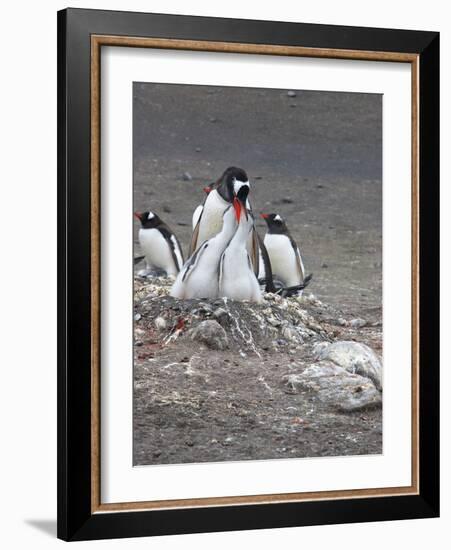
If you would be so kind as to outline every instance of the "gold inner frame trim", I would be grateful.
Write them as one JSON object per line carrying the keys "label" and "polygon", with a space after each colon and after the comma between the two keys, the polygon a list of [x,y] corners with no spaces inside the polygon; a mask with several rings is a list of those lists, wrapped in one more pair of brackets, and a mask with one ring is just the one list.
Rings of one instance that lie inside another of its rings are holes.
{"label": "gold inner frame trim", "polygon": [[[419,196],[419,56],[415,54],[358,50],[347,50],[290,46],[153,38],[101,35],[91,35],[91,42],[91,342],[91,513],[103,513],[123,511],[261,504],[321,500],[356,499],[360,498],[411,495],[419,494]],[[101,503],[100,472],[100,190],[101,183],[100,168],[100,90],[101,76],[100,55],[102,46],[130,47],[232,53],[271,55],[409,63],[411,67],[412,133],[411,139],[412,161],[412,191],[411,195],[412,231],[412,386],[411,390],[412,404],[412,477],[410,486],[310,492],[165,500],[136,502]]]}

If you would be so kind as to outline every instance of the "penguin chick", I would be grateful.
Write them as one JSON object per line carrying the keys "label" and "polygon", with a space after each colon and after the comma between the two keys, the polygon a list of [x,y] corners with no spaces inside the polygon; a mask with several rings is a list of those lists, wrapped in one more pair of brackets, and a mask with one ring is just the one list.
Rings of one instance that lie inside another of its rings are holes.
{"label": "penguin chick", "polygon": [[219,279],[219,296],[230,298],[234,300],[260,302],[262,299],[260,287],[251,262],[247,249],[247,245],[249,234],[254,228],[254,221],[251,214],[247,211],[246,202],[248,192],[248,188],[242,187],[238,192],[234,202],[238,226],[233,237],[223,253],[221,257]]}
{"label": "penguin chick", "polygon": [[223,213],[223,221],[222,228],[219,233],[210,239],[206,240],[189,258],[178,275],[174,284],[171,289],[170,295],[174,297],[183,299],[202,298],[214,298],[218,297],[219,280],[219,263],[222,254],[235,232],[237,225],[234,207],[230,206]]}
{"label": "penguin chick", "polygon": [[147,269],[140,272],[141,275],[146,275],[153,271],[163,270],[167,276],[176,277],[183,265],[183,253],[179,242],[176,236],[164,222],[153,212],[147,211],[142,213],[135,212],[135,217],[140,221],[141,225],[138,236],[142,252],[144,253]]}

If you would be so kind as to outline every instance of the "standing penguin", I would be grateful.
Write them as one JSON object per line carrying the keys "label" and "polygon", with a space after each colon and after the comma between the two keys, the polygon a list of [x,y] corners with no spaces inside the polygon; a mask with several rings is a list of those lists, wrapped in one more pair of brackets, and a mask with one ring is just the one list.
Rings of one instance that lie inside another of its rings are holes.
{"label": "standing penguin", "polygon": [[260,302],[262,298],[259,284],[253,269],[247,249],[247,241],[250,233],[254,227],[254,221],[251,214],[246,207],[246,202],[249,189],[243,186],[238,192],[234,202],[238,226],[233,237],[223,253],[221,257],[219,273],[219,296],[230,298],[236,300],[244,300],[256,302]]}
{"label": "standing penguin", "polygon": [[164,222],[153,212],[147,211],[142,213],[135,212],[135,216],[141,223],[141,227],[139,231],[139,239],[140,245],[145,257],[147,268],[141,274],[147,274],[153,270],[158,269],[164,270],[168,276],[176,277],[183,265],[183,253],[179,242],[176,236]]}
{"label": "standing penguin", "polygon": [[[201,243],[217,234],[221,230],[222,224],[222,216],[226,208],[231,205],[239,190],[242,186],[250,188],[247,174],[243,169],[235,167],[229,167],[215,183],[208,186],[209,191],[203,205],[202,212],[197,208],[195,212],[198,216],[196,225],[193,231],[189,252],[191,254],[199,247]],[[248,249],[255,273],[258,273],[258,240],[255,228],[253,228],[248,241]]]}
{"label": "standing penguin", "polygon": [[274,279],[280,281],[285,288],[298,287],[306,286],[311,277],[306,277],[304,266],[299,248],[289,232],[285,222],[279,214],[273,213],[260,215],[266,221],[268,228],[264,241],[270,260]]}
{"label": "standing penguin", "polygon": [[176,298],[186,299],[199,298],[214,298],[218,297],[219,280],[219,264],[221,256],[234,234],[237,226],[236,211],[237,205],[227,207],[222,216],[223,220],[222,229],[213,237],[203,242],[200,246],[189,258],[178,275],[174,284],[171,289],[170,295]]}

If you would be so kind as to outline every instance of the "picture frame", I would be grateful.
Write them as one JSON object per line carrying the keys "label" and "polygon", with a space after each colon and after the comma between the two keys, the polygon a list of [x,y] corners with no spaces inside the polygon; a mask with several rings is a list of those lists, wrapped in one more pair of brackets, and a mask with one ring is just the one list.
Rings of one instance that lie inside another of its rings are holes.
{"label": "picture frame", "polygon": [[[435,517],[439,515],[439,203],[439,33],[431,32],[337,26],[77,9],[58,11],[58,537],[65,540],[80,540],[173,534]],[[102,504],[100,497],[100,314],[100,51],[105,46],[320,58],[393,62],[411,65],[412,143],[412,480],[411,486],[352,490],[228,497],[157,502]]]}

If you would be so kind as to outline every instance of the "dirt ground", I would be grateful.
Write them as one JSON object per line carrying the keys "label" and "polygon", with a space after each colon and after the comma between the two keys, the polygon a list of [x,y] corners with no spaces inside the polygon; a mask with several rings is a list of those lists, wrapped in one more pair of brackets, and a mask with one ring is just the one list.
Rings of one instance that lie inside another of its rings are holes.
{"label": "dirt ground", "polygon": [[[380,95],[342,93],[262,90],[134,83],[134,210],[155,210],[177,234],[186,253],[191,233],[192,210],[203,200],[202,188],[218,177],[231,164],[246,169],[251,185],[251,202],[255,212],[280,212],[302,252],[307,272],[314,275],[309,291],[337,311],[336,318],[361,318],[380,329],[369,338],[367,327],[353,333],[350,338],[366,343],[382,356],[382,100]],[[379,453],[382,449],[382,414],[380,409],[348,414],[333,413],[311,396],[287,393],[280,380],[284,374],[308,364],[310,347],[297,351],[299,362],[288,350],[268,348],[260,357],[255,354],[238,355],[232,350],[213,353],[207,349],[198,349],[186,340],[162,347],[158,337],[148,336],[155,348],[135,347],[134,454],[136,464],[173,463],[311,456],[329,456]],[[263,237],[266,228],[263,220],[256,225]],[[140,254],[135,223],[135,256]],[[187,364],[194,374],[186,375]]]}

